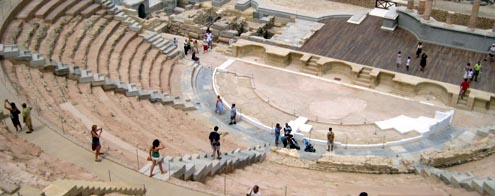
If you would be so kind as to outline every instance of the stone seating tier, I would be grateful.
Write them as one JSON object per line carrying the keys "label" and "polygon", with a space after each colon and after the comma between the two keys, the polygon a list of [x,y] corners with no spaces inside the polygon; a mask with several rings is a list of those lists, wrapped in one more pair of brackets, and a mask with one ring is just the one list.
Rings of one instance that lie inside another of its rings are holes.
{"label": "stone seating tier", "polygon": [[[157,97],[158,91],[146,90],[133,84],[128,83],[115,80],[110,80],[109,78],[97,73],[94,73],[90,70],[81,69],[78,67],[71,66],[60,62],[50,61],[45,61],[45,64],[41,66],[37,63],[33,65],[28,64],[30,67],[39,69],[44,72],[52,72],[57,76],[66,77],[70,79],[75,80],[82,84],[89,83],[93,86],[100,86],[105,90],[113,90],[117,93],[125,94],[126,96],[131,97],[137,96],[141,99],[147,99],[151,102],[155,103],[170,104],[175,108],[187,111],[196,110],[197,108],[189,101],[177,96],[173,98],[165,94],[160,94],[162,95]],[[8,45],[0,44],[0,56],[10,59],[14,59],[18,58],[20,54],[30,53],[29,57],[38,56],[40,55],[36,53],[33,54],[29,51],[25,51],[19,52],[19,51],[16,45]],[[33,59],[26,59],[22,58],[22,61],[33,62]],[[17,51],[15,56],[12,51]]]}

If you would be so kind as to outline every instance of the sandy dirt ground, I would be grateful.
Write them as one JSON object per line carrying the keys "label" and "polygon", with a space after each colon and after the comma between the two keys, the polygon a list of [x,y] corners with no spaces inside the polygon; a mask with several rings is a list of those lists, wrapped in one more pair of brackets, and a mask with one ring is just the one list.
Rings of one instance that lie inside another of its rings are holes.
{"label": "sandy dirt ground", "polygon": [[[38,147],[29,143],[15,134],[6,129],[5,125],[0,125],[0,182],[6,184],[15,184],[23,186],[30,186],[42,190],[52,182],[58,179],[96,180],[98,180],[96,176],[75,165],[51,157],[45,153]],[[6,119],[7,123],[11,123],[10,119]],[[20,134],[25,134],[24,132]]]}

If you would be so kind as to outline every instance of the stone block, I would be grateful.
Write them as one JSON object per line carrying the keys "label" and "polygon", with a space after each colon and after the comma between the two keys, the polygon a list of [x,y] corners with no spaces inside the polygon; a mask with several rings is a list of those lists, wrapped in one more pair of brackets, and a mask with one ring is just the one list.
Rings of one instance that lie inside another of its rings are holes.
{"label": "stone block", "polygon": [[173,104],[172,107],[176,109],[183,109],[185,107],[184,103],[185,105],[185,101],[179,97],[177,97],[173,100]]}
{"label": "stone block", "polygon": [[115,80],[111,80],[110,78],[105,78],[105,79],[104,83],[102,87],[104,91],[106,91],[113,90],[117,88],[120,82]]}
{"label": "stone block", "polygon": [[224,30],[226,31],[221,31],[220,34],[220,36],[229,38],[233,38],[238,35],[238,31],[234,30]]}
{"label": "stone block", "polygon": [[11,58],[16,57],[19,53],[19,48],[18,50],[17,45],[3,45],[3,51],[1,53],[3,57],[7,58]]}
{"label": "stone block", "polygon": [[483,188],[484,192],[488,193],[490,195],[495,195],[495,181],[493,180],[485,180],[483,184]]}
{"label": "stone block", "polygon": [[214,23],[213,22],[212,28],[220,31],[228,30],[229,25],[227,25],[229,24],[225,21],[220,20],[218,21]]}
{"label": "stone block", "polygon": [[221,160],[214,160],[210,163],[212,164],[212,168],[209,175],[212,176],[216,175],[225,165],[226,162]]}
{"label": "stone block", "polygon": [[200,159],[200,155],[198,154],[192,154],[191,157],[193,159]]}
{"label": "stone block", "polygon": [[129,97],[139,96],[139,91],[142,89],[138,87],[137,88],[136,84],[129,84],[127,91],[125,94],[128,98]]}
{"label": "stone block", "polygon": [[78,81],[81,76],[81,71],[79,66],[70,66],[69,69],[69,73],[67,77],[69,79],[73,80]]}
{"label": "stone block", "polygon": [[83,83],[82,84],[86,83],[90,83],[94,80],[94,76],[91,70],[81,70],[81,77],[79,79],[79,83]]}
{"label": "stone block", "polygon": [[6,191],[4,192],[9,195],[13,195],[21,188],[18,185],[2,181],[0,183],[0,190]]}
{"label": "stone block", "polygon": [[440,179],[446,184],[451,184],[450,180],[452,175],[451,173],[447,171],[444,171],[440,173]]}
{"label": "stone block", "polygon": [[40,71],[45,72],[55,72],[55,70],[57,66],[57,62],[53,61],[50,61],[44,65],[40,70]]}
{"label": "stone block", "polygon": [[466,181],[474,177],[468,175],[462,174],[455,174],[451,176],[450,184],[455,187],[461,187],[461,182]]}
{"label": "stone block", "polygon": [[236,4],[235,5],[235,9],[242,11],[243,11],[251,7],[251,0],[237,0]]}
{"label": "stone block", "polygon": [[476,191],[481,194],[483,194],[484,191],[483,186],[484,180],[477,178],[476,178],[472,180],[472,184],[471,184],[474,191]]}
{"label": "stone block", "polygon": [[19,50],[19,52],[18,54],[15,58],[15,60],[20,61],[31,61],[32,55],[31,51],[27,50]]}
{"label": "stone block", "polygon": [[69,66],[66,64],[64,64],[60,62],[58,62],[55,67],[54,74],[58,76],[65,76],[69,74]]}
{"label": "stone block", "polygon": [[139,89],[138,94],[138,99],[142,100],[145,99],[149,99],[151,98],[151,94],[154,92],[151,90],[149,90]]}
{"label": "stone block", "polygon": [[467,179],[463,181],[459,182],[459,185],[463,188],[469,191],[473,191],[474,189],[472,185],[472,182],[474,178],[469,178],[471,179]]}
{"label": "stone block", "polygon": [[124,94],[128,91],[129,85],[130,84],[120,81],[117,85],[115,89],[114,88],[115,92],[119,93]]}
{"label": "stone block", "polygon": [[477,130],[476,133],[477,136],[482,137],[487,137],[489,135],[489,131],[487,130]]}
{"label": "stone block", "polygon": [[196,181],[203,181],[206,176],[211,172],[211,168],[212,168],[211,162],[204,162],[204,164],[195,164],[195,171],[193,175],[193,180]]}
{"label": "stone block", "polygon": [[176,98],[166,95],[168,96],[164,96],[161,102],[163,103],[161,104],[168,105],[173,104],[175,99]]}
{"label": "stone block", "polygon": [[176,162],[172,161],[171,163],[170,161],[170,168],[168,168],[171,176],[172,176],[179,179],[184,179],[184,175],[186,170],[186,166],[185,164],[180,162]]}
{"label": "stone block", "polygon": [[47,63],[46,60],[43,55],[38,53],[34,53],[34,55],[33,53],[31,57],[30,66],[33,68],[40,68]]}
{"label": "stone block", "polygon": [[194,7],[190,4],[189,4],[185,6],[185,10],[190,10]]}
{"label": "stone block", "polygon": [[91,82],[91,86],[94,87],[103,86],[105,84],[106,76],[102,74],[96,74],[93,81]]}
{"label": "stone block", "polygon": [[220,7],[229,1],[230,0],[213,0],[212,2],[212,6],[216,7]]}
{"label": "stone block", "polygon": [[133,23],[129,26],[129,28],[131,31],[140,32],[142,28],[142,25],[138,24],[140,23],[135,22]]}
{"label": "stone block", "polygon": [[186,163],[185,166],[185,170],[183,180],[189,180],[193,178],[193,175],[195,171],[195,165],[190,163]]}
{"label": "stone block", "polygon": [[152,91],[152,92],[149,99],[151,103],[161,102],[164,96],[158,91],[154,90],[156,91]]}

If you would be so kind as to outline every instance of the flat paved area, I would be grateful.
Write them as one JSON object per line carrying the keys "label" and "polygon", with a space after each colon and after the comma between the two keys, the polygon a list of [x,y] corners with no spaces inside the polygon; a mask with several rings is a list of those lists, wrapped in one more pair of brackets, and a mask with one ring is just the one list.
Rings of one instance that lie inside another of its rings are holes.
{"label": "flat paved area", "polygon": [[[374,16],[369,16],[359,25],[351,24],[346,22],[348,18],[342,18],[330,19],[323,21],[326,25],[312,37],[301,49],[302,51],[357,63],[403,73],[459,85],[463,79],[464,71],[464,67],[469,61],[473,67],[473,64],[481,60],[483,65],[480,82],[475,82],[471,84],[472,88],[491,92],[495,92],[495,87],[489,78],[495,74],[495,63],[483,62],[482,60],[488,56],[485,54],[473,52],[425,43],[423,45],[423,51],[428,55],[426,68],[425,72],[419,72],[419,58],[415,58],[416,46],[418,42],[414,35],[405,30],[399,28],[392,32],[381,30],[382,19]],[[402,57],[403,65],[396,69],[396,55],[398,51],[402,51]],[[406,71],[405,64],[408,54],[412,59],[410,70]]]}

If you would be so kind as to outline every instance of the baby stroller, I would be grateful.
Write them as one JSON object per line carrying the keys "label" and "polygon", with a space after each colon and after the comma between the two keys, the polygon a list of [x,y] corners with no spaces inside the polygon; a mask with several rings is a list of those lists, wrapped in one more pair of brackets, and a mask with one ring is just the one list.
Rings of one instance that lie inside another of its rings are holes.
{"label": "baby stroller", "polygon": [[290,135],[286,136],[286,142],[284,142],[284,147],[286,146],[285,143],[287,143],[287,146],[288,144],[290,149],[295,149],[300,150],[300,147],[296,140],[293,137],[293,135]]}
{"label": "baby stroller", "polygon": [[309,139],[305,138],[304,137],[303,141],[305,145],[305,147],[304,151],[307,152],[316,152],[316,150],[312,145],[311,143],[310,145]]}

